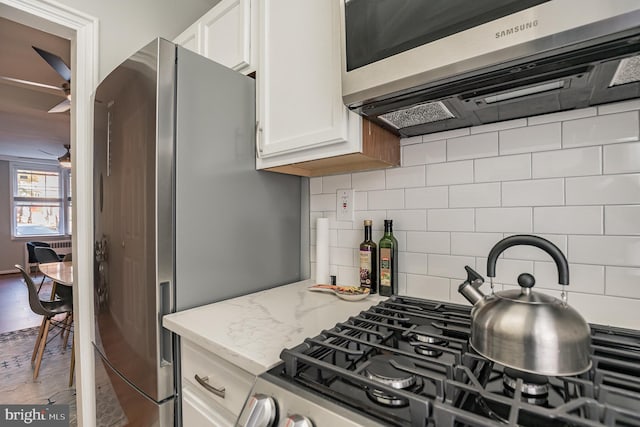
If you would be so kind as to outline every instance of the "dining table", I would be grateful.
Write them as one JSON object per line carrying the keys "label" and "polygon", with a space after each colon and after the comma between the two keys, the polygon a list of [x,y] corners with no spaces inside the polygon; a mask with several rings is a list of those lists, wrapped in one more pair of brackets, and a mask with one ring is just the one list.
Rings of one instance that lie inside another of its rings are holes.
{"label": "dining table", "polygon": [[40,272],[47,277],[60,284],[68,286],[73,286],[73,265],[72,261],[60,261],[62,262],[43,263],[38,265]]}

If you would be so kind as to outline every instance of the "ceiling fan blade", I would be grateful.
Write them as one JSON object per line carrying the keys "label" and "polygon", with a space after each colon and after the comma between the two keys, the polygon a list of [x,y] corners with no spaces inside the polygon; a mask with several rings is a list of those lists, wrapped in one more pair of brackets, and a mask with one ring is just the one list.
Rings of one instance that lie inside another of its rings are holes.
{"label": "ceiling fan blade", "polygon": [[34,46],[32,46],[35,51],[66,81],[69,82],[71,78],[71,72],[69,68],[60,57],[54,54],[38,48]]}
{"label": "ceiling fan blade", "polygon": [[25,80],[4,76],[0,76],[0,80],[4,81],[10,84],[17,86],[25,85],[27,86],[31,86],[43,89],[54,91],[57,93],[64,92],[64,90],[62,87],[56,86]]}
{"label": "ceiling fan blade", "polygon": [[49,110],[48,113],[58,113],[65,112],[69,110],[71,106],[71,103],[69,99],[66,99],[61,102]]}

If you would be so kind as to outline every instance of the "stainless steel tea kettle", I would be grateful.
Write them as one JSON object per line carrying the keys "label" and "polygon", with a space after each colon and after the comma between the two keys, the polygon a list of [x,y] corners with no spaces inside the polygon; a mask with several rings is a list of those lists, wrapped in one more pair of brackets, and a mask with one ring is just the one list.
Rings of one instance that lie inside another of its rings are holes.
{"label": "stainless steel tea kettle", "polygon": [[[531,274],[523,273],[518,278],[519,290],[510,290],[493,293],[485,296],[479,288],[485,280],[477,273],[466,265],[468,279],[459,286],[459,291],[473,306],[471,313],[471,331],[470,344],[477,352],[491,360],[516,370],[550,376],[564,376],[582,373],[591,367],[590,352],[590,328],[582,316],[567,304],[564,291],[562,300],[532,291],[536,279]],[[559,283],[565,286],[569,284],[569,270],[566,258],[554,244],[545,239],[530,235],[515,235],[499,241],[490,251],[487,262],[487,275],[491,278],[495,277],[496,263],[499,256],[507,248],[518,245],[528,245],[537,247],[548,253],[554,260],[558,269]]]}

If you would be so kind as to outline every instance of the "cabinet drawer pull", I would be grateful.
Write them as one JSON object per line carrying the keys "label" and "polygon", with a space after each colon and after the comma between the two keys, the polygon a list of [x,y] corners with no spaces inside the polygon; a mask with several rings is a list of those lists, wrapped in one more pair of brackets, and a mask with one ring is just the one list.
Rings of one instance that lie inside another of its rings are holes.
{"label": "cabinet drawer pull", "polygon": [[225,389],[224,387],[220,388],[216,388],[209,384],[208,381],[209,380],[207,376],[203,377],[201,377],[197,374],[195,374],[194,377],[197,382],[201,385],[208,391],[222,398],[225,398]]}

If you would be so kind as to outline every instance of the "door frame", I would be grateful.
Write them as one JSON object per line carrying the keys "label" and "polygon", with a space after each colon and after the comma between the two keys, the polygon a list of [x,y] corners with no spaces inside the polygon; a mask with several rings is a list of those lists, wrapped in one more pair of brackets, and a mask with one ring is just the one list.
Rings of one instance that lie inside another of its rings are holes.
{"label": "door frame", "polygon": [[74,95],[71,107],[70,127],[72,160],[73,222],[72,231],[74,270],[74,299],[74,335],[75,341],[77,418],[79,426],[95,424],[95,381],[92,343],[93,331],[93,199],[93,92],[98,82],[98,19],[82,12],[50,0],[0,0],[0,16],[67,39],[71,40],[71,67],[72,73],[71,90]]}

